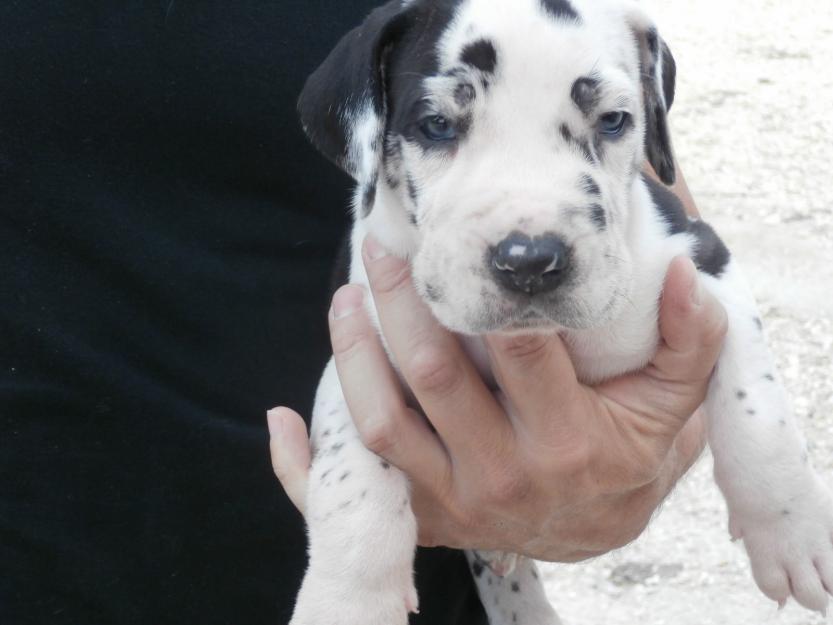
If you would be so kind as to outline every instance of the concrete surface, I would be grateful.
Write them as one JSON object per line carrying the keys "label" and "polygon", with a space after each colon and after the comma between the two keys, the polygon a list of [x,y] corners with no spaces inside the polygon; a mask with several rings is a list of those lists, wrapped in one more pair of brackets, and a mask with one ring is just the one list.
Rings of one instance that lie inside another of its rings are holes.
{"label": "concrete surface", "polygon": [[[757,297],[774,351],[808,438],[813,462],[833,485],[833,390],[831,361],[833,339],[833,192],[829,185],[833,166],[833,0],[698,0],[641,0],[655,17],[679,65],[678,97],[672,116],[677,153],[703,216],[714,225],[743,264]],[[781,612],[754,587],[743,550],[727,539],[725,507],[711,478],[711,459],[705,456],[665,505],[661,513],[643,537],[625,549],[584,565],[543,565],[549,594],[568,625],[815,625],[832,622],[791,604]]]}

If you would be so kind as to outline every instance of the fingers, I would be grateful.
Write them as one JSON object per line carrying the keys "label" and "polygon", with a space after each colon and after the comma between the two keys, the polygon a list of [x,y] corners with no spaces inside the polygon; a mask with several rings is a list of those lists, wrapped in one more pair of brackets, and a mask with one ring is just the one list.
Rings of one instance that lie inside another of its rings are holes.
{"label": "fingers", "polygon": [[703,287],[693,262],[687,257],[677,257],[670,264],[663,293],[659,317],[660,330],[663,341],[653,361],[656,375],[662,379],[674,381],[703,381],[708,380],[720,353],[728,325],[726,312],[715,297]]}
{"label": "fingers", "polygon": [[650,478],[654,471],[684,471],[698,457],[705,434],[699,423],[682,430],[705,398],[710,376],[720,352],[727,327],[726,313],[717,300],[700,285],[700,279],[691,260],[685,257],[678,257],[670,264],[659,314],[659,322],[662,341],[652,362],[642,371],[609,381],[597,387],[600,397],[604,398],[622,439],[627,442],[624,449],[629,450],[645,471],[641,478]]}
{"label": "fingers", "polygon": [[533,438],[575,448],[576,436],[586,432],[588,415],[578,407],[576,401],[584,391],[578,380],[568,353],[561,339],[556,335],[531,335],[519,336],[491,335],[486,338],[494,371],[499,384],[514,408],[513,417]]}
{"label": "fingers", "polygon": [[642,379],[645,384],[644,393],[654,404],[656,410],[685,419],[694,412],[704,399],[710,377],[719,356],[728,326],[727,314],[717,299],[702,286],[701,280],[693,263],[688,257],[677,257],[672,261],[668,271],[659,314],[659,324],[662,341],[655,356]]}
{"label": "fingers", "polygon": [[[653,360],[643,371],[608,382],[599,387],[600,391],[619,405],[628,408],[632,414],[650,418],[653,423],[653,430],[673,439],[704,399],[710,376],[721,350],[728,323],[726,313],[718,301],[700,285],[700,279],[691,260],[686,257],[679,257],[672,261],[668,272],[659,315],[660,330],[662,341]],[[642,417],[639,422],[647,426],[648,421]]]}
{"label": "fingers", "polygon": [[405,380],[453,457],[468,466],[475,466],[499,453],[511,439],[512,431],[502,409],[482,380],[478,372],[453,335],[440,326],[414,289],[406,262],[386,253],[377,242],[368,237],[363,250],[365,264],[384,336]]}
{"label": "fingers", "polygon": [[301,513],[305,513],[306,492],[311,458],[306,426],[300,415],[287,408],[275,408],[266,413],[270,436],[270,450],[273,469],[288,497]]}
{"label": "fingers", "polygon": [[332,346],[337,370],[343,393],[353,420],[366,447],[409,474],[411,479],[430,488],[437,488],[450,471],[448,457],[441,443],[428,427],[423,418],[407,406],[398,380],[375,328],[372,324],[364,306],[365,290],[360,286],[346,285],[335,294],[329,319]]}

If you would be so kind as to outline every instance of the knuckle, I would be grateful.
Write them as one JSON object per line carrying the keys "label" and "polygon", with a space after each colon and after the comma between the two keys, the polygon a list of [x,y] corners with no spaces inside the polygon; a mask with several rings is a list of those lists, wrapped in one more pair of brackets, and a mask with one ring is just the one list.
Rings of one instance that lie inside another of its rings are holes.
{"label": "knuckle", "polygon": [[462,381],[463,373],[461,368],[451,355],[435,347],[424,347],[418,349],[413,355],[405,369],[407,379],[414,390],[440,395],[447,395],[454,391]]}
{"label": "knuckle", "polygon": [[637,487],[648,485],[656,481],[659,475],[662,465],[662,461],[655,458],[649,458],[636,464],[630,468],[628,478],[630,485]]}
{"label": "knuckle", "polygon": [[363,444],[367,449],[380,456],[384,457],[392,452],[397,447],[398,431],[395,421],[386,414],[385,416],[368,419],[363,422],[358,426],[360,438]]}
{"label": "knuckle", "polygon": [[374,336],[369,335],[367,331],[354,327],[345,324],[331,328],[331,344],[334,355],[338,357],[343,361],[348,359],[365,348],[369,341],[376,340]]}
{"label": "knuckle", "polygon": [[505,469],[491,474],[486,491],[486,495],[490,503],[494,506],[502,507],[519,503],[524,501],[530,496],[532,488],[532,482],[529,476],[523,471],[515,469]]}
{"label": "knuckle", "polygon": [[560,478],[574,482],[582,482],[578,478],[587,474],[591,469],[593,453],[589,439],[585,436],[576,436],[559,448],[558,453],[551,456],[549,470]]}
{"label": "knuckle", "polygon": [[391,294],[401,291],[409,286],[410,282],[410,272],[407,264],[402,264],[398,259],[391,262],[382,262],[377,270],[368,273],[372,288],[375,293],[384,295]]}
{"label": "knuckle", "polygon": [[609,544],[607,546],[608,550],[619,549],[633,542],[639,538],[649,523],[650,519],[636,521],[632,520],[618,524],[611,532]]}
{"label": "knuckle", "polygon": [[523,367],[536,367],[549,356],[550,344],[546,337],[538,335],[527,335],[529,336],[514,337],[503,344],[503,351],[507,358],[511,359],[517,365]]}

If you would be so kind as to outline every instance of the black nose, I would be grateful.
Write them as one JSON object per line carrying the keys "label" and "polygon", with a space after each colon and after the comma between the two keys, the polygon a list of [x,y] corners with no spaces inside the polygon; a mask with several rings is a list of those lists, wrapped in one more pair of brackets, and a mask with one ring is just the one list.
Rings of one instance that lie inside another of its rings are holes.
{"label": "black nose", "polygon": [[530,295],[552,291],[562,283],[568,269],[570,250],[562,239],[552,234],[546,234],[532,238],[518,231],[512,233],[491,249],[491,271],[499,283],[509,290],[523,292]]}

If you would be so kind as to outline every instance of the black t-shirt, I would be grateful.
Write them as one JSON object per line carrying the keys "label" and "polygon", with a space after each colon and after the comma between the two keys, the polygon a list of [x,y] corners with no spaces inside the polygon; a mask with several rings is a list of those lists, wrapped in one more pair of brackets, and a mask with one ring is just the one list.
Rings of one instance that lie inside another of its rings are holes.
{"label": "black t-shirt", "polygon": [[[329,353],[325,319],[331,262],[346,225],[347,179],[312,150],[298,128],[294,105],[303,81],[336,41],[377,3],[372,0],[155,0],[122,2],[6,0],[0,4],[0,624],[283,624],[287,621],[306,561],[303,524],[270,472],[264,412],[282,403],[309,414],[316,382]],[[434,550],[419,553],[418,579],[423,611],[416,624],[467,625],[483,618],[460,553]]]}

